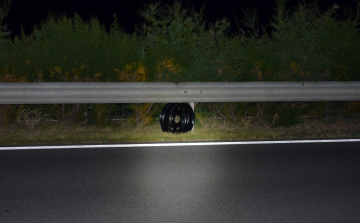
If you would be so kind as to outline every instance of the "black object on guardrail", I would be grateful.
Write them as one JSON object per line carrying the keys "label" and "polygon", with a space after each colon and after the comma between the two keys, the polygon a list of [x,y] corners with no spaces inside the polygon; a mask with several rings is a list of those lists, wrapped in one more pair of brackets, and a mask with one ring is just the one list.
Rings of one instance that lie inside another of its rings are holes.
{"label": "black object on guardrail", "polygon": [[160,120],[160,122],[161,128],[163,132],[182,133],[186,132],[191,131],[194,125],[195,121],[195,115],[193,110],[189,104],[185,103],[169,103],[164,106],[164,107],[161,112],[159,120]]}

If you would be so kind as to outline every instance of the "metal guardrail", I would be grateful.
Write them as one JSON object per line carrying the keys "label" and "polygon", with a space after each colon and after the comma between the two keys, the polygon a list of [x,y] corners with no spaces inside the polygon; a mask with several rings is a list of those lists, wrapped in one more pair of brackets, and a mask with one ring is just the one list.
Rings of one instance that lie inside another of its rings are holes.
{"label": "metal guardrail", "polygon": [[84,103],[165,103],[188,102],[256,102],[287,101],[360,101],[360,82],[304,82],[300,83],[294,82],[193,82],[176,84],[167,82],[68,82],[57,82],[43,83],[0,83],[0,104],[61,104]]}

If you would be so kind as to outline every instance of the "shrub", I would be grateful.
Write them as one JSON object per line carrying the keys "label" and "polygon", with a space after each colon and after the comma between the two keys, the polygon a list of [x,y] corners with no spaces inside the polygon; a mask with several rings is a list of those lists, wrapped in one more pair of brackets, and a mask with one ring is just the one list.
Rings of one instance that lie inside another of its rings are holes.
{"label": "shrub", "polygon": [[219,79],[219,73],[224,62],[225,64],[228,43],[225,34],[230,24],[224,19],[208,27],[202,17],[203,10],[198,13],[193,10],[189,9],[183,7],[180,2],[175,2],[173,6],[156,4],[149,5],[141,14],[144,18],[145,22],[138,31],[139,35],[144,39],[143,44],[145,55],[144,63],[147,70],[147,81],[169,81],[173,82],[198,81],[215,81]]}

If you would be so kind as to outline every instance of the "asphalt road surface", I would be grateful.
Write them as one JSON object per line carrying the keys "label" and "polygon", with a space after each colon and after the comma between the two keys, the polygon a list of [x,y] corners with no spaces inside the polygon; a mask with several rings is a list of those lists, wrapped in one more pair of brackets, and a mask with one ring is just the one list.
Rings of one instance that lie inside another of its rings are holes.
{"label": "asphalt road surface", "polygon": [[0,223],[51,223],[134,222],[217,222],[322,222],[345,223],[360,222],[360,143],[317,143],[295,144],[206,146],[127,148],[111,148],[52,150],[0,151]]}

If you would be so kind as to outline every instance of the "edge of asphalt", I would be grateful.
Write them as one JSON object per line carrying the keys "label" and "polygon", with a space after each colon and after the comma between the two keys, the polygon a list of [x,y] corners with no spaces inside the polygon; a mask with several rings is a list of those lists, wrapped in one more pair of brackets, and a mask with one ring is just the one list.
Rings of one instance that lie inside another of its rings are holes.
{"label": "edge of asphalt", "polygon": [[62,145],[37,145],[15,146],[0,146],[0,151],[7,150],[32,150],[55,149],[70,149],[93,148],[108,148],[141,147],[145,147],[184,146],[201,146],[224,145],[251,145],[258,144],[256,145],[273,144],[283,144],[306,143],[337,143],[356,142],[360,142],[360,138],[356,138],[352,139],[308,139],[286,140],[271,140],[249,141],[199,141],[177,142],[157,142],[135,143],[125,143],[103,144],[84,144]]}

